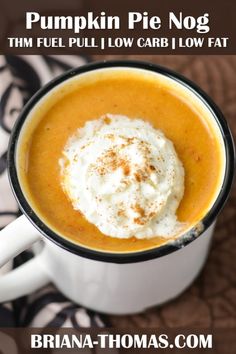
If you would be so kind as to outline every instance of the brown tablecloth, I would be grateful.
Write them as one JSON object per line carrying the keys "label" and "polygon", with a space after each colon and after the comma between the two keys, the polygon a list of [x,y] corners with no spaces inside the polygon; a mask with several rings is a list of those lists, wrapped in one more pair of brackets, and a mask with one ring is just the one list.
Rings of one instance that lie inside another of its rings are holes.
{"label": "brown tablecloth", "polygon": [[[207,263],[203,270],[193,285],[178,298],[160,307],[153,308],[148,310],[143,314],[131,316],[110,316],[110,320],[113,326],[122,327],[153,327],[178,328],[182,327],[189,328],[204,328],[218,327],[228,329],[236,326],[236,189],[234,185],[227,203],[218,220],[211,250]],[[94,60],[109,59],[135,59],[149,61],[171,68],[191,79],[207,92],[219,106],[224,114],[232,130],[234,137],[236,137],[236,56],[157,56],[109,56],[103,57],[99,56],[93,57]]]}

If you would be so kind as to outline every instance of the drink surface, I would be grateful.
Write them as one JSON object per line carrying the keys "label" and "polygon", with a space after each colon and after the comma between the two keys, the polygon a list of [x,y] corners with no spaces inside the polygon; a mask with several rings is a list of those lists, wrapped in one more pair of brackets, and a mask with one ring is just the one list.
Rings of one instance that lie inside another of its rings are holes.
{"label": "drink surface", "polygon": [[108,236],[120,238],[129,238],[134,236],[139,239],[159,236],[169,238],[181,232],[181,229],[186,229],[186,225],[177,221],[176,212],[184,193],[184,168],[176,153],[172,142],[166,138],[162,132],[153,128],[149,123],[139,119],[131,119],[125,116],[108,114],[97,120],[88,121],[83,128],[77,130],[75,134],[69,138],[63,152],[63,156],[59,161],[61,172],[61,184],[64,191],[70,200],[74,208],[82,213],[88,221],[97,226],[102,233]]}
{"label": "drink surface", "polygon": [[133,119],[137,118],[149,122],[154,128],[162,131],[173,144],[185,171],[184,194],[177,211],[179,221],[186,224],[188,228],[201,220],[210,208],[216,198],[222,182],[224,171],[223,143],[216,125],[213,121],[210,113],[202,103],[189,91],[173,81],[156,74],[146,72],[142,70],[124,69],[109,69],[85,74],[57,88],[40,102],[31,114],[30,118],[21,135],[20,141],[21,145],[18,156],[18,172],[25,194],[34,210],[47,225],[61,236],[86,247],[103,251],[118,252],[130,252],[148,249],[159,246],[167,242],[165,238],[157,236],[150,239],[138,239],[134,237],[127,239],[119,239],[106,236],[94,225],[86,220],[82,214],[73,208],[71,203],[63,191],[60,181],[60,168],[58,162],[69,137],[73,135],[77,129],[83,127],[87,121],[97,119],[105,114],[123,115]]}

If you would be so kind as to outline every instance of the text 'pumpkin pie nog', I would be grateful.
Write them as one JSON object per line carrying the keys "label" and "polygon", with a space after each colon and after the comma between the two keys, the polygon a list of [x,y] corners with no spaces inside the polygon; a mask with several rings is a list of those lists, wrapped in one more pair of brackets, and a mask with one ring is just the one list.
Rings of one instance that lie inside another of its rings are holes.
{"label": "text 'pumpkin pie nog'", "polygon": [[224,175],[224,146],[219,129],[209,110],[197,96],[179,83],[162,75],[140,69],[122,68],[110,68],[82,74],[58,86],[35,107],[21,137],[21,147],[18,158],[18,173],[26,195],[32,207],[46,224],[58,234],[80,245],[101,251],[120,252],[131,252],[144,250],[159,246],[176,238],[199,223],[212,206],[220,190]]}

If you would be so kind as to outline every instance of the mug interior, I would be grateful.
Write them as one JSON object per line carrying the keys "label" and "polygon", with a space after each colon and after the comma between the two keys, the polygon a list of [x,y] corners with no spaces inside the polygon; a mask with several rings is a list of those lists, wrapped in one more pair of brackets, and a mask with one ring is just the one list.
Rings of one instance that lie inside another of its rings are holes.
{"label": "mug interior", "polygon": [[[179,249],[185,246],[201,235],[212,223],[221,209],[228,195],[232,182],[234,171],[234,149],[232,137],[226,122],[222,114],[217,107],[207,95],[193,83],[181,76],[169,70],[156,65],[139,62],[127,61],[114,61],[91,64],[69,71],[51,82],[36,93],[24,108],[14,127],[10,140],[8,157],[10,182],[14,193],[22,210],[30,220],[42,234],[60,246],[73,253],[90,258],[103,261],[119,263],[127,263],[141,261],[162,256]],[[167,242],[167,243],[158,247],[142,251],[136,251],[128,253],[118,253],[104,252],[88,248],[79,245],[60,235],[45,224],[45,223],[33,209],[30,204],[21,184],[17,170],[17,158],[21,143],[21,138],[27,125],[32,125],[31,120],[37,107],[44,104],[48,96],[61,87],[75,83],[77,79],[86,78],[87,75],[99,70],[111,70],[116,68],[123,69],[127,69],[151,73],[178,86],[185,92],[193,96],[193,100],[198,100],[202,107],[208,114],[224,150],[224,162],[221,187],[218,192],[210,209],[200,223],[190,229],[176,240]]]}

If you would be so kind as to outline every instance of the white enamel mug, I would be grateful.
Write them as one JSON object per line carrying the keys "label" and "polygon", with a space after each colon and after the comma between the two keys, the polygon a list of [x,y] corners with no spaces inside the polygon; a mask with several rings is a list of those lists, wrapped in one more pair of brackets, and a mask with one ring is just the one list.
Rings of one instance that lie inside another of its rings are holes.
{"label": "white enamel mug", "polygon": [[[211,241],[216,218],[228,196],[232,184],[234,172],[234,146],[232,136],[222,113],[206,94],[194,84],[185,78],[167,69],[151,64],[133,61],[112,61],[92,64],[67,72],[44,87],[33,97],[25,107],[15,125],[10,139],[8,159],[10,180],[13,191],[22,211],[23,215],[0,232],[0,267],[37,241],[41,240],[45,243],[41,253],[25,264],[7,274],[0,277],[0,303],[31,293],[50,282],[54,283],[63,294],[73,301],[88,308],[105,313],[114,314],[128,314],[140,312],[151,306],[158,305],[176,297],[188,287],[196,277],[205,263]],[[222,186],[216,199],[210,210],[200,223],[178,239],[159,247],[145,251],[126,253],[112,253],[96,251],[74,243],[58,235],[44,223],[31,207],[19,180],[17,170],[17,152],[20,146],[20,138],[24,131],[24,124],[33,117],[32,112],[52,92],[65,83],[94,70],[106,70],[112,68],[129,68],[133,70],[143,70],[172,80],[195,98],[209,113],[220,134],[225,155],[225,168]]]}

